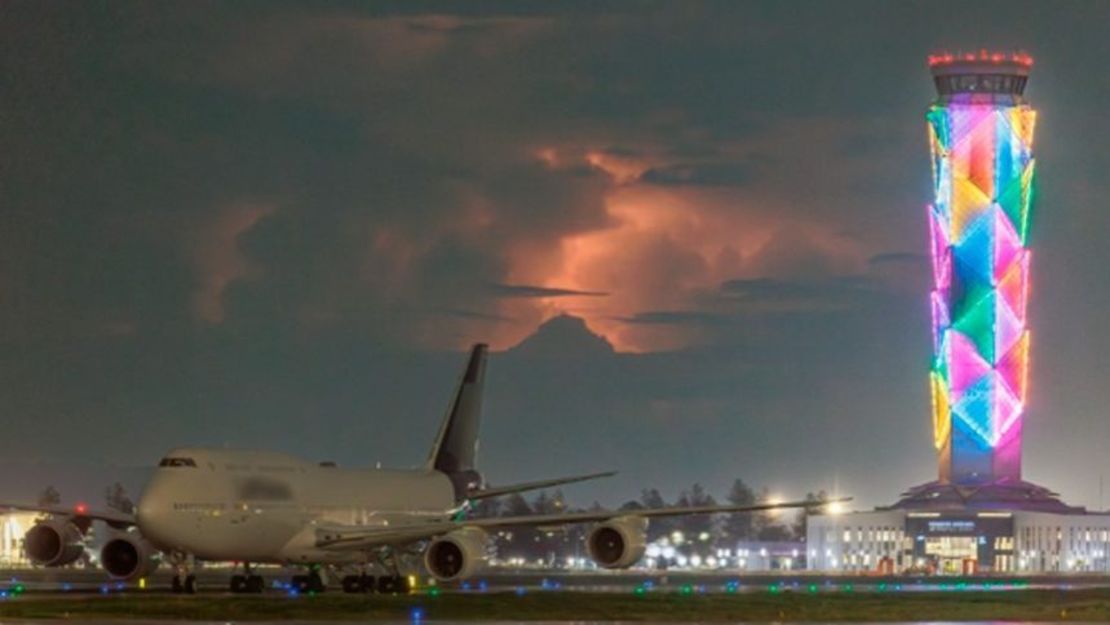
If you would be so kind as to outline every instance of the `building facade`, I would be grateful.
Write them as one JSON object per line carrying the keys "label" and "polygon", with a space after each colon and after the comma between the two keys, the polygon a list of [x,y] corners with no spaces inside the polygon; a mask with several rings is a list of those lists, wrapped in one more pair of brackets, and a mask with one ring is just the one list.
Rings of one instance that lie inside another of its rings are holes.
{"label": "building facade", "polygon": [[912,573],[953,575],[979,573],[1019,574],[1032,573],[1110,572],[1110,515],[1086,513],[1054,513],[1016,510],[980,511],[912,511],[893,509],[835,515],[811,516],[807,530],[807,561],[809,569],[867,574],[895,574]]}

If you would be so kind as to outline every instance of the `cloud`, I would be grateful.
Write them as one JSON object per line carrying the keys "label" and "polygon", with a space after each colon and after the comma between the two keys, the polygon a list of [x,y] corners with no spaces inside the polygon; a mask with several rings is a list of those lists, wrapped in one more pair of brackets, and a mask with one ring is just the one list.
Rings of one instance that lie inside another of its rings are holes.
{"label": "cloud", "polygon": [[622,317],[620,321],[632,324],[647,324],[680,325],[692,324],[699,325],[721,325],[735,322],[737,318],[733,315],[695,311],[647,311],[637,313],[630,317]]}
{"label": "cloud", "polygon": [[733,298],[739,305],[763,308],[770,311],[780,311],[790,309],[816,309],[829,308],[834,309],[857,305],[881,291],[881,286],[875,279],[865,276],[832,276],[823,279],[804,282],[766,278],[729,280],[721,285],[721,291],[726,297]]}
{"label": "cloud", "polygon": [[561,288],[545,287],[529,285],[495,284],[489,286],[496,297],[515,298],[542,298],[575,296],[588,297],[604,297],[610,293],[595,291],[585,291]]}
{"label": "cloud", "polygon": [[889,265],[920,265],[928,262],[928,258],[923,254],[907,252],[886,252],[871,256],[868,260],[868,264],[872,266]]}
{"label": "cloud", "polygon": [[196,235],[189,251],[197,273],[197,286],[193,296],[193,307],[196,315],[207,322],[217,324],[224,320],[225,313],[222,298],[227,287],[236,280],[247,277],[251,274],[252,266],[238,248],[238,239],[274,210],[274,206],[247,202],[239,203],[221,211],[213,221]]}
{"label": "cloud", "polygon": [[744,164],[723,162],[721,163],[695,164],[676,164],[650,169],[641,174],[640,180],[646,183],[668,186],[690,185],[717,186],[744,185],[752,180],[752,172],[750,166]]}

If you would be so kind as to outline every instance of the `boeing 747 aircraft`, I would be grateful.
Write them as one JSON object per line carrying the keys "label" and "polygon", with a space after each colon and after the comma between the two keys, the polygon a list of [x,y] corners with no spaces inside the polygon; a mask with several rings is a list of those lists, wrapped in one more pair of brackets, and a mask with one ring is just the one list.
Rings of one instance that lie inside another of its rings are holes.
{"label": "boeing 747 aircraft", "polygon": [[[425,464],[417,470],[348,469],[274,452],[195,448],[178,448],[166,454],[140,497],[135,514],[54,506],[0,505],[45,513],[47,517],[29,530],[25,537],[25,552],[36,565],[55,567],[75,562],[86,548],[84,537],[93,521],[104,521],[114,532],[100,552],[100,564],[113,579],[133,580],[150,575],[163,561],[176,568],[172,586],[177,592],[196,593],[196,579],[192,567],[196,561],[243,562],[243,573],[231,577],[232,592],[262,592],[265,580],[250,567],[253,562],[304,566],[307,573],[293,577],[293,585],[301,591],[323,591],[330,570],[360,571],[341,578],[346,592],[404,592],[407,578],[400,573],[406,557],[422,555],[428,574],[441,581],[463,580],[479,571],[487,559],[489,532],[505,528],[593,524],[585,538],[588,554],[601,568],[629,568],[644,555],[646,530],[650,518],[697,514],[736,513],[815,506],[812,501],[748,506],[712,506],[467,519],[468,508],[476,500],[603,477],[605,473],[531,482],[496,488],[486,486],[475,464],[487,348],[479,343],[473,350]],[[386,572],[376,577],[367,573],[373,569]]]}

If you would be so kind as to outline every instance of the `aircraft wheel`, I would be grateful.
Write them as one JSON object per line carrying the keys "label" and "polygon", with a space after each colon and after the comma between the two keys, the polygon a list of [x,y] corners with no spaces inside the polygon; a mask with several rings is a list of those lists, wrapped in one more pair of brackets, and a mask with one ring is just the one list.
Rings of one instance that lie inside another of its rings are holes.
{"label": "aircraft wheel", "polygon": [[265,581],[263,577],[259,575],[251,575],[247,577],[245,585],[245,592],[257,594],[262,593],[265,587]]}
{"label": "aircraft wheel", "polygon": [[402,594],[408,592],[408,587],[407,578],[400,576],[383,576],[378,579],[377,589],[379,593],[386,594]]}
{"label": "aircraft wheel", "polygon": [[326,589],[325,585],[321,576],[317,571],[313,571],[307,576],[308,586],[308,591],[319,593],[324,592]]}
{"label": "aircraft wheel", "polygon": [[376,578],[372,575],[364,574],[359,576],[359,581],[362,592],[369,593],[374,593],[376,590]]}
{"label": "aircraft wheel", "polygon": [[293,590],[300,594],[307,592],[308,588],[308,576],[304,575],[294,575],[291,579],[290,584]]}
{"label": "aircraft wheel", "polygon": [[364,592],[364,586],[363,588],[361,577],[356,575],[347,575],[342,578],[341,585],[344,592],[349,594],[360,593]]}
{"label": "aircraft wheel", "polygon": [[230,580],[230,592],[235,593],[243,593],[246,589],[246,577],[242,575],[233,575]]}
{"label": "aircraft wheel", "polygon": [[197,581],[195,575],[191,574],[185,577],[184,584],[184,592],[187,594],[197,594]]}

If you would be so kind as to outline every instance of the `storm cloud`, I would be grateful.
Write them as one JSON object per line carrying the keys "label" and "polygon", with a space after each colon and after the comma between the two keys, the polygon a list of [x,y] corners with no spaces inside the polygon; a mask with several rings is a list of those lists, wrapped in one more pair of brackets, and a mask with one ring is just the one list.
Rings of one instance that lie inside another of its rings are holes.
{"label": "storm cloud", "polygon": [[1110,77],[1091,63],[1110,55],[1104,3],[811,2],[489,3],[116,3],[109,5],[8,2],[0,22],[0,67],[5,93],[0,126],[0,406],[7,428],[0,450],[10,461],[151,465],[167,447],[183,444],[270,446],[350,464],[418,462],[446,401],[462,349],[476,340],[493,344],[482,463],[495,482],[605,467],[623,470],[612,486],[583,485],[580,497],[618,501],[649,485],[674,490],[697,479],[719,491],[736,475],[789,492],[837,488],[878,504],[933,474],[926,390],[929,345],[926,204],[931,190],[923,112],[933,93],[923,59],[935,49],[1024,48],[1037,59],[1028,95],[1039,110],[1037,215],[1033,243],[1033,390],[1027,425],[1027,474],[1091,506],[1095,488],[1066,478],[1104,472],[1100,452],[1110,430],[1104,415],[1110,281],[1105,278],[1110,129],[1100,108],[1110,94]]}

